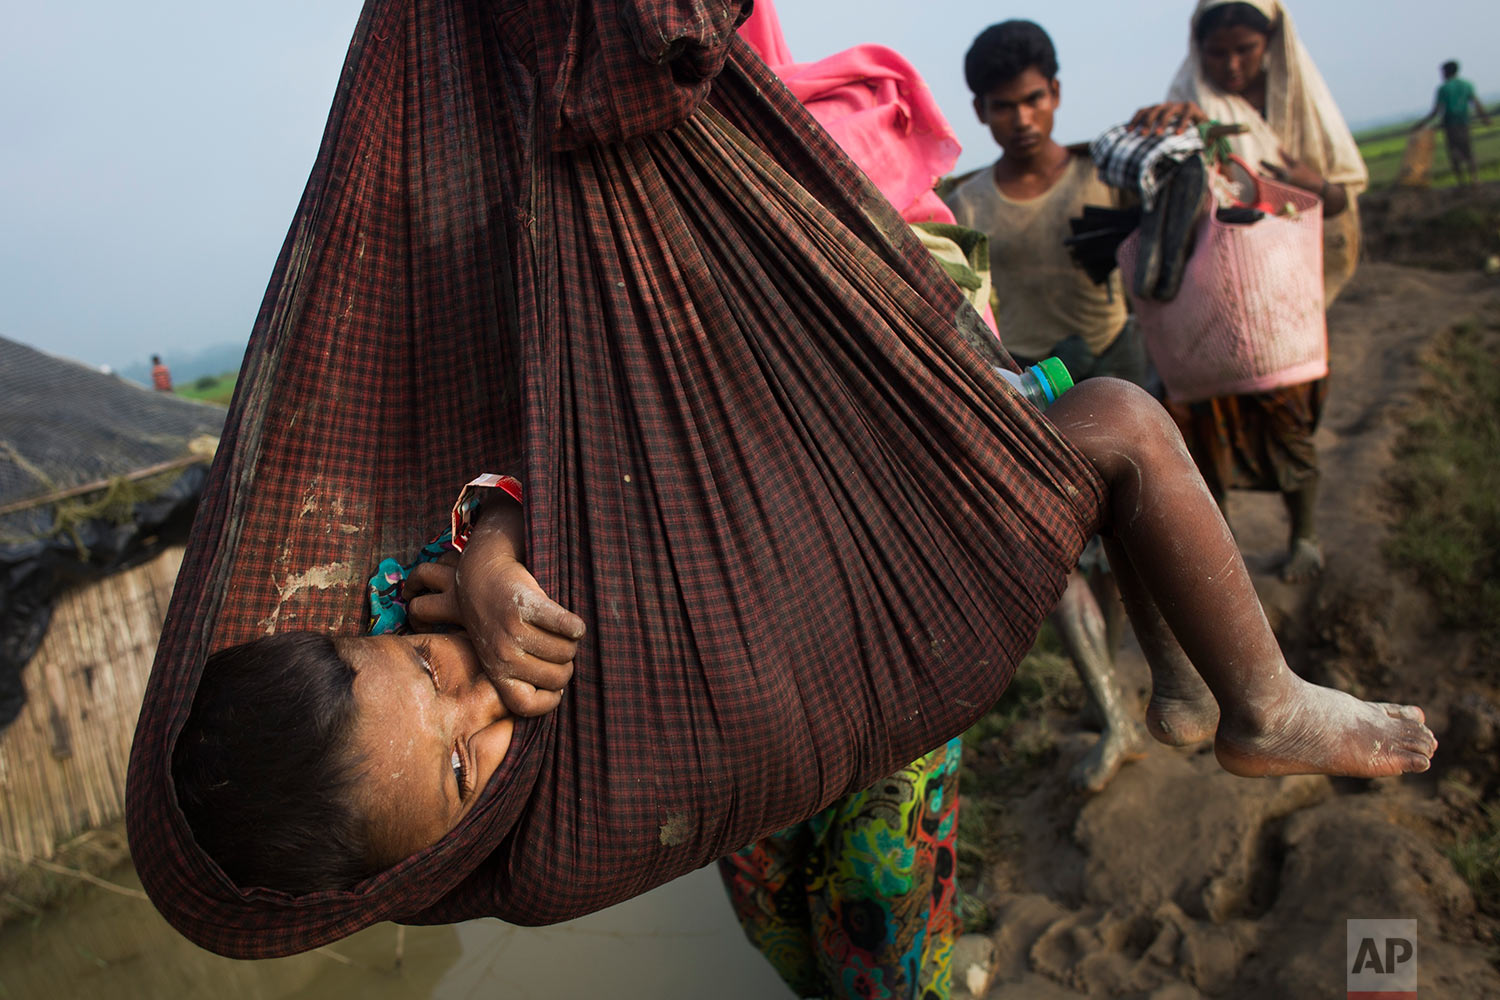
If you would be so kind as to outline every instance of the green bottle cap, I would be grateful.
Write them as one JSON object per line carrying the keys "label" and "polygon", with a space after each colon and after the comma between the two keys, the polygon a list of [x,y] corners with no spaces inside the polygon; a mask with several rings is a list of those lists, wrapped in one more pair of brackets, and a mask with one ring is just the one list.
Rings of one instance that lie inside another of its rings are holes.
{"label": "green bottle cap", "polygon": [[1038,362],[1035,367],[1037,371],[1047,379],[1052,390],[1052,395],[1054,399],[1060,396],[1075,384],[1065,364],[1058,357],[1047,357]]}

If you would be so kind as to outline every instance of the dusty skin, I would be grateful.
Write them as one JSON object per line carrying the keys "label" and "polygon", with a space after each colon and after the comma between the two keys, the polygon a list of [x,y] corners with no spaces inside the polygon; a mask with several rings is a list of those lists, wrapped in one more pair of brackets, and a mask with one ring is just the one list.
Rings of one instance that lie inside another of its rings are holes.
{"label": "dusty skin", "polygon": [[1269,707],[1259,713],[1245,706],[1223,718],[1212,692],[1179,651],[1165,664],[1152,666],[1153,691],[1147,714],[1148,729],[1161,744],[1186,747],[1214,737],[1216,758],[1228,772],[1249,777],[1312,773],[1358,777],[1379,777],[1427,770],[1437,746],[1420,707],[1363,701],[1338,691],[1306,682],[1281,666],[1273,684],[1286,690],[1261,697]]}
{"label": "dusty skin", "polygon": [[1188,746],[1214,737],[1215,755],[1227,772],[1246,777],[1316,774],[1371,778],[1426,771],[1438,744],[1419,707],[1359,700],[1351,695],[1307,682],[1279,664],[1264,693],[1240,701],[1220,719],[1220,707],[1206,683],[1179,653],[1164,664],[1152,664],[1153,691],[1147,714],[1148,729],[1158,741],[1170,746]]}
{"label": "dusty skin", "polygon": [[[1482,805],[1500,795],[1500,676],[1474,630],[1447,625],[1425,591],[1385,562],[1383,539],[1405,513],[1384,489],[1410,406],[1427,391],[1427,353],[1457,322],[1475,321],[1491,358],[1500,342],[1500,281],[1475,270],[1496,247],[1494,230],[1438,229],[1456,210],[1500,213],[1500,182],[1480,188],[1483,198],[1455,189],[1374,191],[1360,199],[1368,253],[1329,316],[1330,368],[1338,374],[1317,437],[1323,477],[1316,518],[1328,566],[1314,579],[1292,586],[1278,577],[1287,552],[1287,516],[1279,494],[1233,491],[1228,506],[1246,563],[1289,663],[1304,677],[1371,697],[1420,704],[1441,745],[1425,774],[1368,781],[1293,776],[1250,781],[1226,773],[1211,752],[1218,704],[1153,687],[1135,629],[1126,636],[1116,664],[1127,707],[1157,699],[1146,719],[1181,720],[1183,704],[1205,710],[1192,746],[1176,750],[1155,723],[1147,756],[1123,767],[1103,793],[1081,796],[1067,787],[1069,772],[1100,738],[1067,700],[1050,702],[965,756],[1003,790],[974,796],[1000,816],[1005,838],[977,872],[975,888],[997,917],[984,942],[994,949],[993,978],[984,1000],[1084,1000],[1088,997],[1247,999],[1329,996],[1346,974],[1346,918],[1398,914],[1420,918],[1422,997],[1500,997],[1500,912],[1459,875],[1447,853],[1487,829]],[[1041,758],[1017,753],[1039,745],[1053,748]]]}
{"label": "dusty skin", "polygon": [[1372,778],[1427,771],[1438,744],[1419,707],[1362,701],[1342,692],[1305,682],[1285,669],[1286,692],[1263,711],[1238,712],[1221,720],[1215,739],[1215,756],[1225,769],[1240,776],[1255,777],[1309,773]]}
{"label": "dusty skin", "polygon": [[1096,793],[1103,790],[1123,765],[1144,756],[1149,746],[1141,725],[1123,703],[1115,673],[1113,653],[1099,605],[1083,575],[1075,571],[1052,618],[1063,645],[1103,719],[1103,731],[1099,740],[1069,773],[1072,786]]}
{"label": "dusty skin", "polygon": [[1153,688],[1147,712],[1147,728],[1157,741],[1170,746],[1191,746],[1213,738],[1217,732],[1219,720],[1219,707],[1208,687],[1197,674],[1190,670],[1180,678],[1159,671],[1153,678]]}
{"label": "dusty skin", "polygon": [[1190,742],[1205,729],[1210,710],[1194,682],[1194,670],[1220,708],[1214,751],[1225,770],[1244,776],[1319,774],[1372,778],[1426,770],[1437,745],[1419,708],[1367,702],[1302,680],[1287,667],[1235,540],[1166,412],[1136,386],[1114,379],[1095,379],[1076,387],[1049,409],[1048,416],[1091,462],[1109,486],[1105,524],[1108,554],[1162,698],[1153,700],[1152,731],[1172,743]]}

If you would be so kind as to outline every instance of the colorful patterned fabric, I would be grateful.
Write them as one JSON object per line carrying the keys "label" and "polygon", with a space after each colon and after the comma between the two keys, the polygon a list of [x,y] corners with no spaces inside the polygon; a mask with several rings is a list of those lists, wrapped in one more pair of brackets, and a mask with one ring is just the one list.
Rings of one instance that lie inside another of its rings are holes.
{"label": "colorful patterned fabric", "polygon": [[482,505],[486,488],[500,488],[518,502],[522,500],[521,483],[512,477],[487,473],[470,480],[464,487],[452,508],[449,528],[423,546],[414,559],[404,563],[392,557],[383,558],[368,583],[369,620],[368,633],[374,635],[407,633],[407,606],[403,593],[405,581],[417,564],[439,560],[449,552],[462,552],[473,525],[475,515]]}
{"label": "colorful patterned fabric", "polygon": [[[369,0],[351,46],[321,150],[264,300],[170,607],[133,745],[126,798],[133,860],[156,906],[187,937],[219,953],[252,959],[308,950],[385,919],[428,924],[488,915],[525,925],[558,922],[637,895],[828,807],[960,733],[995,701],[1050,610],[1098,517],[1103,487],[1087,461],[991,372],[1004,358],[972,309],[891,207],[733,31],[749,6],[742,0]],[[175,801],[169,762],[208,653],[274,630],[363,631],[366,581],[384,554],[418,550],[474,469],[507,470],[525,481],[528,566],[545,592],[587,622],[572,681],[558,711],[518,722],[508,756],[463,822],[439,843],[351,889],[295,897],[232,883],[197,846]]]}
{"label": "colorful patterned fabric", "polygon": [[454,545],[452,530],[447,530],[420,550],[414,559],[405,563],[390,557],[383,559],[368,582],[369,618],[368,632],[372,635],[407,633],[407,608],[403,593],[404,582],[413,568],[420,563],[436,561],[448,552],[458,551]]}
{"label": "colorful patterned fabric", "polygon": [[955,901],[960,738],[807,820],[721,859],[718,867],[746,936],[800,997],[946,1000],[950,993],[952,951],[961,929]]}

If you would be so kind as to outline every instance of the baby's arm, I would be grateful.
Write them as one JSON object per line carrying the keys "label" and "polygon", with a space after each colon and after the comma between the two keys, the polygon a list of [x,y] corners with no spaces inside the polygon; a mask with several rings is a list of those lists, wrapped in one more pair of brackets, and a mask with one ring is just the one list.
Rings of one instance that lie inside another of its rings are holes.
{"label": "baby's arm", "polygon": [[[538,716],[555,709],[572,674],[572,662],[585,628],[583,620],[548,598],[524,564],[524,521],[520,505],[500,490],[491,490],[478,514],[458,562],[452,594],[456,612],[508,711],[520,716]],[[424,617],[438,609],[412,604]]]}

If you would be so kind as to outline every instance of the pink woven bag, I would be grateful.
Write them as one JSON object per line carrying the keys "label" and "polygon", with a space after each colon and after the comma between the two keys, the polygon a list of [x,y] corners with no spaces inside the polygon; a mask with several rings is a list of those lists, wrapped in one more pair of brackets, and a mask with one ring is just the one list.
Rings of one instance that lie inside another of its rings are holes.
{"label": "pink woven bag", "polygon": [[[1210,211],[1199,225],[1178,295],[1167,303],[1130,296],[1148,351],[1172,399],[1186,401],[1257,392],[1314,380],[1327,374],[1327,333],[1324,309],[1322,205],[1314,194],[1258,176],[1260,204],[1279,207],[1279,211],[1250,224],[1223,223]],[[1116,256],[1123,275],[1133,275],[1140,237],[1137,230],[1120,245]]]}

